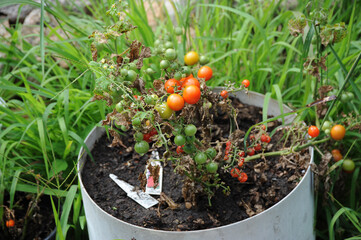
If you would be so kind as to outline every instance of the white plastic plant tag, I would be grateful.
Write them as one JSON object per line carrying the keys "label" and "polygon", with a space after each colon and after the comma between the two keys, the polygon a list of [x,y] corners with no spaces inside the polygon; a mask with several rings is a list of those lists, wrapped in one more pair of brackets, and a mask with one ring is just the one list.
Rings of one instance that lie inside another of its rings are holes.
{"label": "white plastic plant tag", "polygon": [[163,172],[163,168],[159,160],[159,154],[157,151],[153,151],[151,157],[148,161],[148,162],[146,166],[145,175],[147,180],[146,184],[146,188],[145,192],[149,194],[156,195],[160,195],[162,191]]}
{"label": "white plastic plant tag", "polygon": [[118,177],[117,176],[113,174],[109,174],[109,177],[121,188],[127,193],[127,196],[131,198],[142,206],[147,209],[159,203],[158,202],[158,201],[148,194],[140,190],[134,191],[134,186],[133,186],[126,182],[122,180],[118,179]]}

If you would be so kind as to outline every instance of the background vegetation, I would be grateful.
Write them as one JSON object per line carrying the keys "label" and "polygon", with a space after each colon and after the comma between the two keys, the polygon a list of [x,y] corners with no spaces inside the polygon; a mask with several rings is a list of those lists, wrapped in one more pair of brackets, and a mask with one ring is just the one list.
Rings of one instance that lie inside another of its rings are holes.
{"label": "background vegetation", "polygon": [[[30,41],[37,34],[23,35],[24,26],[19,19],[6,29],[10,36],[0,36],[0,66],[0,96],[7,102],[0,107],[0,205],[13,209],[17,207],[13,199],[21,192],[31,193],[35,200],[42,194],[50,196],[57,227],[57,237],[61,239],[86,238],[86,226],[76,174],[75,166],[78,152],[90,130],[105,116],[107,108],[104,103],[91,101],[94,77],[88,70],[91,57],[89,35],[96,29],[100,29],[113,21],[105,14],[113,2],[109,0],[89,0],[90,4],[77,6],[75,2],[63,5],[45,0],[38,3],[28,0],[2,0],[0,7],[18,3],[40,9],[39,41],[36,45]],[[183,56],[187,51],[194,50],[210,58],[210,65],[214,71],[213,79],[209,81],[211,86],[218,86],[229,80],[239,85],[243,79],[251,80],[250,90],[266,94],[295,108],[301,107],[316,100],[319,85],[316,78],[304,73],[303,64],[307,56],[316,56],[316,49],[311,38],[292,37],[287,26],[290,19],[302,13],[306,15],[316,8],[325,8],[329,24],[345,22],[348,34],[341,42],[321,49],[323,55],[327,53],[327,71],[322,72],[323,83],[339,89],[344,85],[346,77],[361,50],[361,21],[360,17],[361,5],[355,0],[298,2],[294,5],[286,1],[201,0],[197,1],[165,1],[128,0],[129,6],[128,16],[138,28],[131,33],[150,47],[154,47],[154,41],[160,35],[169,35],[175,46],[179,56]],[[347,176],[338,168],[329,175],[331,179],[325,195],[322,183],[317,196],[317,236],[321,239],[361,239],[361,194],[360,190],[361,134],[356,132],[353,139],[342,144],[345,153],[356,162],[356,170]],[[337,121],[341,113],[346,114],[353,112],[359,116],[361,100],[361,83],[360,66],[356,65],[352,76],[343,91],[354,93],[354,99],[346,102],[337,101],[327,120]],[[309,123],[323,121],[315,118],[315,109],[310,109],[301,116]],[[5,208],[0,208],[1,230],[5,232]],[[320,160],[332,146],[317,149]],[[174,28],[180,26],[185,34],[179,37],[174,34]],[[337,191],[341,181],[342,191]],[[57,25],[51,23],[52,18]]]}

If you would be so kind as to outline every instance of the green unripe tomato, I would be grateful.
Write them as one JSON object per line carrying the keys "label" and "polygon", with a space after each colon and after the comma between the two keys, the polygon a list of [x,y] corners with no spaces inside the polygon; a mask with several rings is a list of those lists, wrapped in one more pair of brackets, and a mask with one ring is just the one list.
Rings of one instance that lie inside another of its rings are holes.
{"label": "green unripe tomato", "polygon": [[201,152],[197,153],[194,159],[197,164],[204,164],[207,160],[207,156],[204,152]]}
{"label": "green unripe tomato", "polygon": [[158,96],[154,94],[150,95],[147,95],[144,100],[146,104],[153,105],[155,105],[158,99]]}
{"label": "green unripe tomato", "polygon": [[165,69],[169,67],[170,66],[170,62],[167,60],[162,60],[160,63],[160,67],[161,69]]}
{"label": "green unripe tomato", "polygon": [[195,136],[194,135],[192,136],[187,136],[186,138],[186,142],[189,143],[193,143],[195,140]]}
{"label": "green unripe tomato", "polygon": [[161,103],[163,104],[159,104],[155,106],[155,108],[158,112],[161,118],[164,119],[169,119],[172,115],[174,112],[168,105],[166,102]]}
{"label": "green unripe tomato", "polygon": [[126,125],[121,125],[120,128],[123,132],[125,132],[129,130],[129,127],[125,126]]}
{"label": "green unripe tomato", "polygon": [[182,130],[182,128],[178,126],[176,126],[172,132],[174,136],[175,135],[176,136],[181,134]]}
{"label": "green unripe tomato", "polygon": [[165,48],[168,49],[169,49],[173,48],[173,43],[169,41],[167,41],[164,45]]}
{"label": "green unripe tomato", "polygon": [[207,164],[206,168],[209,173],[216,173],[218,169],[218,164],[215,162],[211,162]]}
{"label": "green unripe tomato", "polygon": [[119,112],[119,113],[123,111],[124,110],[124,106],[122,101],[121,101],[117,103],[115,107],[117,112]]}
{"label": "green unripe tomato", "polygon": [[182,71],[185,75],[186,74],[187,77],[191,72],[191,69],[189,67],[185,66],[182,67]]}
{"label": "green unripe tomato", "polygon": [[209,158],[209,159],[213,159],[217,154],[217,153],[216,149],[212,148],[208,148],[205,152]]}
{"label": "green unripe tomato", "polygon": [[161,42],[158,38],[156,41],[155,39],[154,46],[158,46],[162,43]]}
{"label": "green unripe tomato", "polygon": [[175,34],[178,36],[182,35],[183,33],[183,31],[181,27],[176,27],[174,30]]}
{"label": "green unripe tomato", "polygon": [[206,108],[210,109],[212,107],[212,103],[210,102],[205,102],[203,105],[204,108]]}
{"label": "green unripe tomato", "polygon": [[182,135],[178,135],[174,138],[174,142],[177,146],[181,146],[185,144],[186,140],[186,138]]}
{"label": "green unripe tomato", "polygon": [[134,118],[132,121],[132,125],[135,126],[140,126],[141,124],[141,120],[138,118]]}
{"label": "green unripe tomato", "polygon": [[128,70],[128,72],[126,78],[127,80],[132,82],[136,80],[137,77],[137,73],[133,70]]}
{"label": "green unripe tomato", "polygon": [[127,76],[128,72],[128,70],[124,68],[122,69],[121,69],[120,73],[122,74],[120,75],[124,77]]}
{"label": "green unripe tomato", "polygon": [[185,130],[185,134],[188,136],[194,136],[196,134],[197,130],[196,126],[192,124],[190,124],[186,126],[184,130]]}
{"label": "green unripe tomato", "polygon": [[146,73],[150,75],[155,73],[155,71],[151,68],[147,68],[146,71]]}
{"label": "green unripe tomato", "polygon": [[135,141],[139,142],[143,140],[143,134],[140,132],[136,132],[134,135],[134,137]]}
{"label": "green unripe tomato", "polygon": [[134,147],[134,149],[137,153],[142,155],[148,152],[149,148],[149,144],[146,141],[142,140],[141,141],[136,143]]}
{"label": "green unripe tomato", "polygon": [[136,63],[132,62],[133,63],[129,63],[128,66],[130,70],[136,71],[137,70]]}
{"label": "green unripe tomato", "polygon": [[174,79],[178,80],[178,81],[182,78],[182,74],[180,72],[176,72],[174,75]]}
{"label": "green unripe tomato", "polygon": [[346,103],[347,103],[349,99],[348,98],[347,92],[346,94],[345,92],[341,94],[341,102]]}
{"label": "green unripe tomato", "polygon": [[345,172],[351,173],[353,172],[355,168],[355,164],[354,161],[353,161],[349,159],[346,159],[343,161],[342,168]]}
{"label": "green unripe tomato", "polygon": [[322,130],[325,131],[326,129],[330,129],[332,124],[331,122],[326,120],[322,126]]}
{"label": "green unripe tomato", "polygon": [[199,61],[201,65],[205,65],[205,64],[209,63],[209,61],[208,57],[201,55],[203,56],[201,56]]}
{"label": "green unripe tomato", "polygon": [[194,153],[196,150],[195,146],[192,144],[185,144],[185,146],[183,148],[184,152],[188,154]]}
{"label": "green unripe tomato", "polygon": [[328,129],[324,130],[324,131],[326,135],[330,135],[331,130],[329,129]]}
{"label": "green unripe tomato", "polygon": [[347,92],[348,100],[350,101],[354,100],[354,94],[351,92]]}
{"label": "green unripe tomato", "polygon": [[167,60],[173,60],[177,58],[177,55],[175,50],[171,48],[167,49],[165,52],[165,56]]}
{"label": "green unripe tomato", "polygon": [[171,41],[171,37],[168,35],[164,35],[163,39],[166,41]]}

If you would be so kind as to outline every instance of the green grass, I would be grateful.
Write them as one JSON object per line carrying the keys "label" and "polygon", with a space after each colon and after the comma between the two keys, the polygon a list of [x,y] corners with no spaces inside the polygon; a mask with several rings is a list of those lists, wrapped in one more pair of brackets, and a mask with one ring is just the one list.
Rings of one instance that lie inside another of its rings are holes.
{"label": "green grass", "polygon": [[[0,130],[0,205],[4,205],[4,192],[9,193],[11,205],[17,191],[48,194],[60,199],[58,206],[54,201],[54,211],[58,216],[58,236],[61,240],[69,234],[80,237],[79,229],[85,229],[80,196],[77,186],[75,165],[79,148],[90,129],[104,117],[107,111],[105,104],[91,101],[95,78],[88,70],[91,57],[88,35],[113,21],[105,13],[112,1],[92,1],[86,10],[93,15],[89,16],[82,7],[78,12],[71,11],[72,3],[65,9],[45,1],[38,3],[28,0],[5,0],[0,3],[0,7],[13,3],[30,4],[42,10],[41,27],[50,30],[50,35],[40,34],[40,43],[34,46],[29,43],[28,37],[21,34],[22,25],[18,23],[7,30],[12,37],[0,40],[0,52],[7,55],[0,62],[4,64],[0,77],[0,95],[7,103],[6,107],[0,107],[0,122],[3,126]],[[195,50],[211,59],[209,64],[214,70],[213,79],[208,82],[210,86],[222,85],[229,80],[239,85],[244,78],[251,81],[250,90],[260,92],[296,108],[300,108],[314,101],[316,79],[302,73],[304,58],[315,54],[312,44],[313,28],[305,38],[291,36],[287,25],[293,15],[306,10],[306,2],[300,0],[297,8],[291,11],[282,6],[283,2],[267,1],[260,3],[238,0],[233,2],[225,0],[205,1],[189,1],[182,8],[170,0],[175,12],[174,21],[163,4],[149,10],[152,16],[160,7],[164,14],[162,19],[156,19],[157,26],[154,30],[149,25],[145,10],[145,1],[129,1],[129,18],[139,28],[131,33],[133,37],[143,40],[147,46],[153,47],[155,39],[160,35],[170,34],[181,62],[184,54],[190,50]],[[343,21],[347,24],[348,34],[342,42],[322,50],[329,55],[326,63],[328,70],[322,73],[324,82],[335,87],[355,94],[355,99],[348,103],[335,102],[328,119],[336,120],[341,112],[360,112],[361,88],[360,65],[355,65],[354,74],[347,79],[347,75],[361,50],[361,20],[359,16],[361,5],[353,1],[320,1],[310,5],[307,9],[314,9],[318,3],[328,10],[328,20],[332,23]],[[340,176],[346,178],[347,188],[341,197],[330,190],[326,208],[319,199],[318,236],[322,239],[360,238],[360,166],[361,142],[356,140],[343,145],[350,150],[349,156],[356,162],[357,168],[353,175],[345,177],[341,171],[334,171],[331,176],[335,187]],[[55,27],[51,26],[44,14],[52,14],[61,25]],[[310,110],[304,118],[312,124],[316,121],[314,111]],[[174,34],[174,26],[182,26],[185,35],[178,37]],[[65,61],[69,67],[61,68],[59,61]],[[35,179],[36,173],[41,176],[38,184]],[[58,40],[52,40],[51,36],[56,36]],[[37,190],[39,184],[44,191]],[[0,208],[0,217],[4,209]],[[61,29],[65,34],[58,34]],[[119,45],[125,44],[119,40]],[[70,234],[66,229],[72,229]]]}

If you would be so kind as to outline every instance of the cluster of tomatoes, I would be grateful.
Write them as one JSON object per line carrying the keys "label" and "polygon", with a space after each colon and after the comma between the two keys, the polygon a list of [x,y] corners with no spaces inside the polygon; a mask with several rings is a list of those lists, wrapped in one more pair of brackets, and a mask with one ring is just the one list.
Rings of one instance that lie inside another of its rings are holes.
{"label": "cluster of tomatoes", "polygon": [[[212,69],[208,66],[203,66],[198,70],[197,79],[191,74],[184,78],[178,80],[174,78],[167,80],[164,85],[166,92],[170,94],[167,99],[167,105],[171,110],[176,111],[183,109],[185,103],[192,104],[196,104],[201,97],[201,89],[200,84],[198,80],[202,78],[206,81],[210,80],[213,74]],[[192,51],[185,54],[184,60],[187,65],[193,65],[197,63],[199,58],[197,52]]]}
{"label": "cluster of tomatoes", "polygon": [[[340,124],[333,125],[333,127],[331,121],[325,121],[323,125],[322,124],[322,129],[325,133],[326,135],[330,135],[332,139],[338,141],[342,140],[345,136],[346,132],[346,130],[344,126]],[[354,172],[355,167],[355,163],[350,159],[344,159],[342,164],[342,168],[345,172],[350,173]],[[337,162],[343,159],[343,155],[341,153],[339,149],[333,149],[331,152],[333,158],[335,162]],[[320,131],[316,126],[310,126],[308,130],[308,133],[311,138],[315,138],[319,135]]]}
{"label": "cluster of tomatoes", "polygon": [[[229,92],[226,90],[222,90],[220,93],[220,94],[223,99],[227,99],[229,96]],[[242,86],[245,88],[248,88],[250,84],[250,81],[248,79],[244,79],[242,82]]]}
{"label": "cluster of tomatoes", "polygon": [[[245,153],[244,151],[240,151],[238,155],[239,155],[238,166],[239,168],[236,167],[230,170],[232,171],[230,172],[231,176],[238,179],[238,181],[242,183],[247,181],[248,180],[248,176],[245,172],[241,172],[240,168],[243,166],[244,162]],[[226,148],[226,155],[228,155],[227,152],[227,147],[230,145],[227,145]]]}

